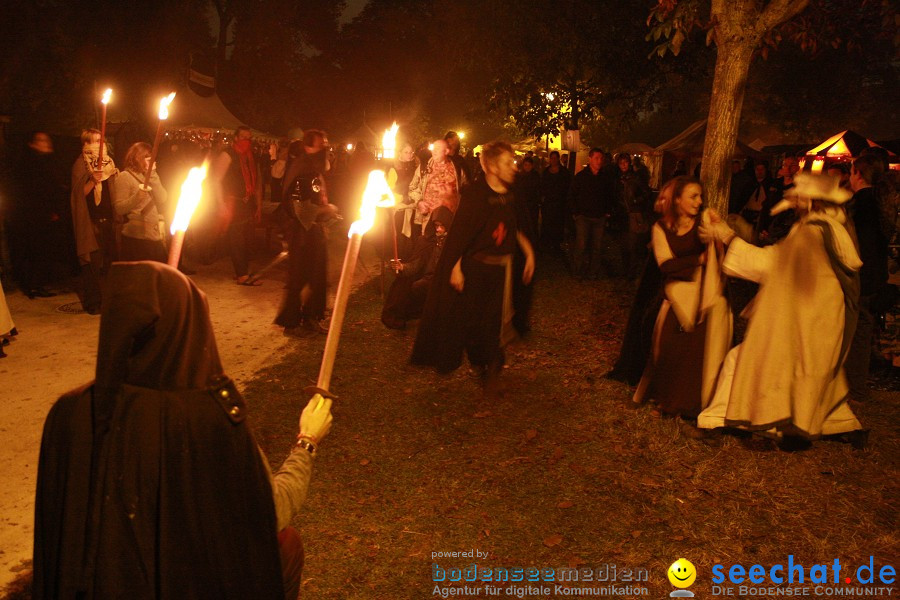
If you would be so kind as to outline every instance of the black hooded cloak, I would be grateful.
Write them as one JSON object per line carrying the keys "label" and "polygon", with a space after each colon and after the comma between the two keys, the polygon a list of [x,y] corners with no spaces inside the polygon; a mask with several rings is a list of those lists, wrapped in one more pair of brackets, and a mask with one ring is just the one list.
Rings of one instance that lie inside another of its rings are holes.
{"label": "black hooded cloak", "polygon": [[[460,366],[464,350],[473,366],[495,366],[503,360],[500,344],[506,269],[502,266],[483,262],[493,257],[512,256],[517,247],[517,222],[513,194],[496,194],[484,180],[478,180],[463,190],[459,208],[446,240],[425,305],[411,356],[411,364],[435,367],[441,373],[451,372]],[[450,276],[455,263],[461,259],[465,279],[464,290],[460,294],[450,284]]]}
{"label": "black hooded cloak", "polygon": [[114,263],[109,273],[109,293],[103,307],[95,382],[60,397],[46,419],[40,452],[36,504],[34,556],[34,598],[175,598],[283,599],[275,511],[267,469],[245,420],[246,408],[234,385],[223,374],[209,318],[205,295],[177,271],[159,263]]}

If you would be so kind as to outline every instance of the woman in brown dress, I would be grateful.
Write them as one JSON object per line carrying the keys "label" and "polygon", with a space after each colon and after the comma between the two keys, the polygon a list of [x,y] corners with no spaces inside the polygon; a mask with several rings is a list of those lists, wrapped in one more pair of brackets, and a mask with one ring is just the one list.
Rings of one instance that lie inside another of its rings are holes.
{"label": "woman in brown dress", "polygon": [[699,182],[690,177],[676,177],[661,192],[656,209],[662,216],[653,227],[651,245],[662,275],[664,299],[655,325],[651,359],[635,392],[634,401],[640,403],[647,399],[654,399],[663,413],[693,418],[709,403],[717,374],[731,340],[731,315],[722,292],[722,278],[718,267],[721,249],[713,243],[701,241],[698,230],[701,222],[702,188]]}

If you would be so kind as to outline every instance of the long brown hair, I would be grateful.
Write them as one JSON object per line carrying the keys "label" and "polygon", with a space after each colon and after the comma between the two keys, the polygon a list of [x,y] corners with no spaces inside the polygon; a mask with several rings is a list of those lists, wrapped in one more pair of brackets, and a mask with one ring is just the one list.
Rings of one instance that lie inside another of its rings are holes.
{"label": "long brown hair", "polygon": [[129,149],[126,154],[124,161],[125,168],[137,173],[144,173],[146,170],[145,159],[151,155],[151,149],[150,145],[144,142],[135,142]]}
{"label": "long brown hair", "polygon": [[701,194],[703,193],[702,185],[697,179],[687,176],[678,176],[669,181],[660,192],[659,197],[654,207],[661,215],[661,220],[666,228],[675,232],[678,216],[677,199],[681,196],[687,186],[693,184],[700,186]]}

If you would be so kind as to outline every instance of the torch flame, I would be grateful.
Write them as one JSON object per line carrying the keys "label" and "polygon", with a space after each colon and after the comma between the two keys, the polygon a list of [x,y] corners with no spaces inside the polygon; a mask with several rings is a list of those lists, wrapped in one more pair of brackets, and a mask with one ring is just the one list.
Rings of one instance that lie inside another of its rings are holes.
{"label": "torch flame", "polygon": [[395,158],[396,142],[396,135],[399,128],[397,123],[393,121],[391,128],[386,130],[383,136],[382,144],[383,150],[383,159],[391,159]]}
{"label": "torch flame", "polygon": [[369,173],[368,182],[363,195],[362,204],[360,208],[360,218],[351,225],[348,236],[351,237],[356,234],[363,235],[373,226],[376,216],[376,207],[391,207],[395,205],[394,195],[386,180],[384,172],[380,170],[374,170]]}
{"label": "torch flame", "polygon": [[106,89],[102,97],[101,102],[101,103],[105,105],[109,103],[110,99],[111,99],[112,89]]}
{"label": "torch flame", "polygon": [[166,120],[168,117],[168,108],[175,96],[175,92],[171,92],[168,96],[162,98],[160,102],[159,114],[158,115],[160,120]]}
{"label": "torch flame", "polygon": [[170,231],[174,235],[176,231],[186,231],[190,222],[192,216],[202,196],[203,190],[203,182],[207,175],[209,161],[205,161],[201,167],[191,168],[189,173],[181,188],[181,192],[172,223]]}

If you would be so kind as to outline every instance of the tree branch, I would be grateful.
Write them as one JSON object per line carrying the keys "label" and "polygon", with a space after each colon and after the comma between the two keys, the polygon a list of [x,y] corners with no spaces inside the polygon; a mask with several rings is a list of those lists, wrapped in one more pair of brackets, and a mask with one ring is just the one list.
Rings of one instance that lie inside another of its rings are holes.
{"label": "tree branch", "polygon": [[772,0],[764,9],[757,23],[756,28],[758,32],[763,33],[774,28],[801,13],[809,5],[809,0]]}

